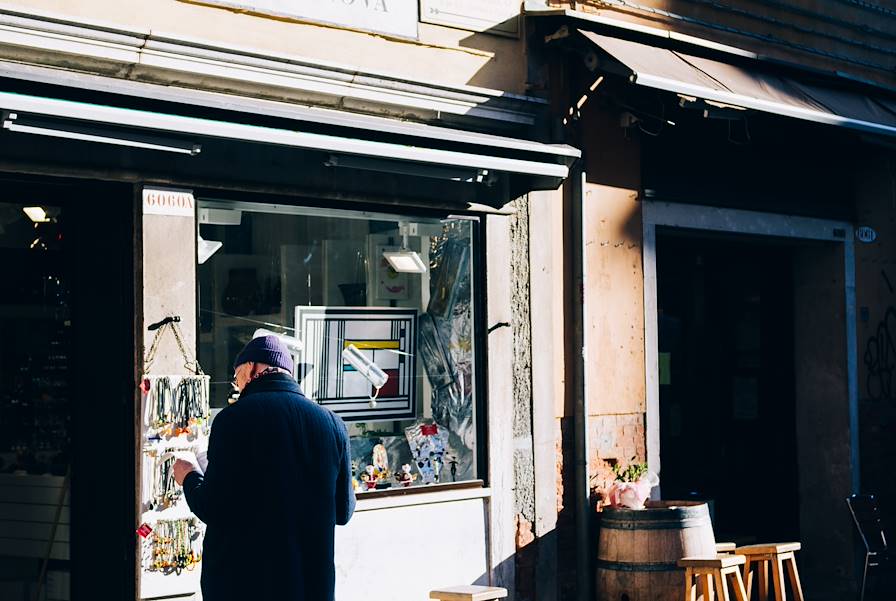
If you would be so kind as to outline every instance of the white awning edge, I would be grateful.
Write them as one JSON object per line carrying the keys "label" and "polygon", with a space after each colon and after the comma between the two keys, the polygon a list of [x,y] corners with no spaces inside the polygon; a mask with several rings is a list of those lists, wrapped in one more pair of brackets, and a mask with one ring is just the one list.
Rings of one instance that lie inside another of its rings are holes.
{"label": "white awning edge", "polygon": [[896,128],[888,125],[855,119],[821,111],[816,111],[781,103],[772,102],[717,90],[645,73],[634,73],[631,82],[647,87],[724,103],[741,107],[824,124],[846,127],[856,130],[896,137]]}
{"label": "white awning edge", "polygon": [[179,135],[191,135],[281,146],[434,165],[443,165],[473,169],[564,179],[569,175],[567,146],[563,152],[553,152],[551,144],[540,145],[540,154],[551,155],[563,163],[509,158],[329,135],[178,115],[161,113],[6,92],[0,92],[0,109],[23,114],[65,119],[117,127],[129,127]]}

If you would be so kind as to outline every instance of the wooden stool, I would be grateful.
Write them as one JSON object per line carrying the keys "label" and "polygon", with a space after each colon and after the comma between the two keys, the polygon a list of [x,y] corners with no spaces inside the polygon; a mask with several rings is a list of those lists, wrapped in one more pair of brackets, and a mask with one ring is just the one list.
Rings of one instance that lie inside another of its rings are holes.
{"label": "wooden stool", "polygon": [[736,543],[732,542],[716,542],[716,550],[717,554],[734,554],[736,549]]}
{"label": "wooden stool", "polygon": [[430,591],[429,597],[433,600],[444,601],[492,601],[507,597],[508,593],[506,589],[498,587],[494,587],[473,585],[465,585],[444,588]]}
{"label": "wooden stool", "polygon": [[737,555],[720,555],[716,558],[683,558],[677,562],[679,567],[685,568],[685,594],[684,601],[697,601],[696,587],[699,582],[702,592],[704,601],[711,601],[714,582],[716,594],[720,601],[730,601],[728,582],[729,576],[733,581],[735,601],[747,601],[748,598],[738,566],[745,564],[745,557]]}
{"label": "wooden stool", "polygon": [[794,552],[800,550],[801,546],[800,542],[790,542],[775,544],[757,544],[739,547],[734,551],[745,558],[744,574],[746,582],[746,590],[749,597],[752,592],[752,576],[753,566],[757,568],[759,583],[759,601],[768,601],[768,570],[771,565],[772,577],[776,601],[786,601],[784,586],[784,567],[786,563],[789,578],[795,601],[804,601],[803,593],[795,560]]}

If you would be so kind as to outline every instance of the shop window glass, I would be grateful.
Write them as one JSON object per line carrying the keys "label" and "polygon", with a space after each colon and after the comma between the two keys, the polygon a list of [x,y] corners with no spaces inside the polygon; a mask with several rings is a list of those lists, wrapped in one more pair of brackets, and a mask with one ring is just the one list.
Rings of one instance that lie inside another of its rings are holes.
{"label": "shop window glass", "polygon": [[232,400],[232,359],[259,328],[284,333],[301,341],[296,373],[305,394],[341,415],[349,427],[358,492],[475,480],[477,466],[474,311],[472,274],[474,221],[214,201],[199,203],[199,360],[212,379],[212,406],[222,407]]}
{"label": "shop window glass", "polygon": [[25,598],[25,591],[32,591],[44,561],[51,535],[55,541],[48,561],[47,582],[53,581],[59,594],[68,598],[68,562],[70,525],[66,476],[70,459],[72,408],[69,363],[71,337],[69,275],[65,256],[64,215],[58,207],[36,206],[2,202],[0,206],[0,262],[3,266],[3,282],[0,286],[0,453],[0,510],[5,509],[0,516],[0,598]]}

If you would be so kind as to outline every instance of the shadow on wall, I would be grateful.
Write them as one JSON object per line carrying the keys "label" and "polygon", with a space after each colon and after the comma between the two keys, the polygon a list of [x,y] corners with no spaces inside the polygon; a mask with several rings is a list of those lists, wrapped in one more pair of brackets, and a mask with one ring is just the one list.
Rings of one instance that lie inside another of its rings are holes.
{"label": "shadow on wall", "polygon": [[497,24],[482,32],[473,32],[458,41],[458,47],[479,52],[492,54],[492,58],[468,80],[467,85],[496,89],[515,94],[525,94],[527,78],[527,57],[522,29],[522,17],[516,17]]}

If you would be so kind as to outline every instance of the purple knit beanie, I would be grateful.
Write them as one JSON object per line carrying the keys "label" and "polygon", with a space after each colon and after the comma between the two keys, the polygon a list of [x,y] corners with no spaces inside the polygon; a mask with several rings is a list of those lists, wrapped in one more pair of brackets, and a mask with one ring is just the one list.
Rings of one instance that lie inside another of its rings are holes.
{"label": "purple knit beanie", "polygon": [[268,335],[252,339],[237,356],[234,362],[234,369],[240,365],[248,362],[263,363],[275,367],[279,367],[292,373],[294,368],[293,359],[286,347],[276,336]]}

